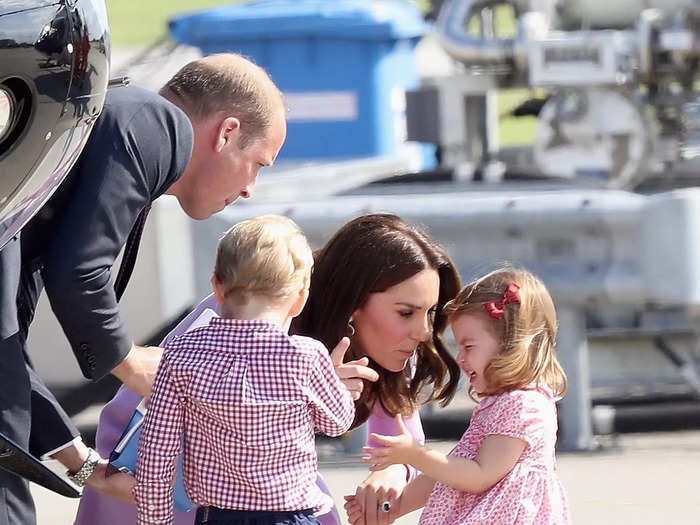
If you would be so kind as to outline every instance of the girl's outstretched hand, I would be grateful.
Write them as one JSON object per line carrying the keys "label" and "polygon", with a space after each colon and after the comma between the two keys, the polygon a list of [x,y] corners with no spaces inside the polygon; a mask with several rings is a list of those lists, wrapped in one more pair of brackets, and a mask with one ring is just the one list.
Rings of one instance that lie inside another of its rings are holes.
{"label": "girl's outstretched hand", "polygon": [[361,461],[372,464],[368,470],[373,471],[382,470],[393,464],[413,464],[415,456],[423,447],[411,434],[406,427],[401,414],[396,414],[395,419],[400,434],[396,436],[388,436],[376,434],[371,434],[370,438],[384,446],[380,447],[363,447],[363,451],[369,455],[362,458]]}

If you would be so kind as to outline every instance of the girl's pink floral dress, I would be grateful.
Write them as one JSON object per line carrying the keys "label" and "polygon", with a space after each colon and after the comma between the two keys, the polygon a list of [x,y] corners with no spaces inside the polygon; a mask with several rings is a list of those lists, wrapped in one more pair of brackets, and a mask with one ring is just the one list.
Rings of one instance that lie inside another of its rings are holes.
{"label": "girl's pink floral dress", "polygon": [[555,447],[557,427],[555,400],[550,389],[544,386],[534,386],[530,389],[513,391],[484,398],[474,410],[470,425],[451,455],[474,459],[484,439],[489,435],[503,435],[517,438],[527,442],[526,447],[512,471],[488,491],[480,494],[474,494],[457,490],[439,482],[435,484],[418,525],[470,525],[474,524],[503,525],[507,524],[530,525],[540,524],[563,525],[571,522],[566,494],[556,472],[555,457]]}

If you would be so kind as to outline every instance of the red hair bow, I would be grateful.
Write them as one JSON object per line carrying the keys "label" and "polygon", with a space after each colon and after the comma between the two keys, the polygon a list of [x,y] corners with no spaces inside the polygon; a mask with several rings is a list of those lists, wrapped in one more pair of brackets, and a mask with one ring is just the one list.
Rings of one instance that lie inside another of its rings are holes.
{"label": "red hair bow", "polygon": [[492,301],[484,303],[484,306],[489,316],[493,319],[500,319],[504,316],[506,305],[511,304],[520,304],[519,286],[512,282],[507,288],[504,294],[503,300],[499,301]]}

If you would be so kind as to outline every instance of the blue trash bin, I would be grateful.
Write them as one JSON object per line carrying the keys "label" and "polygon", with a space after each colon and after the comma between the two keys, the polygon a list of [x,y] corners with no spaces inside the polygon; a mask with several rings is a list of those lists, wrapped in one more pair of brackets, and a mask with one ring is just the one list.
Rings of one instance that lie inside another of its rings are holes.
{"label": "blue trash bin", "polygon": [[176,41],[201,48],[204,54],[234,51],[249,57],[268,71],[285,95],[289,107],[287,140],[279,159],[337,159],[355,157],[394,155],[406,137],[404,90],[415,87],[418,81],[414,60],[415,45],[427,28],[420,11],[414,4],[400,0],[264,0],[210,9],[180,16],[170,20],[170,33]]}

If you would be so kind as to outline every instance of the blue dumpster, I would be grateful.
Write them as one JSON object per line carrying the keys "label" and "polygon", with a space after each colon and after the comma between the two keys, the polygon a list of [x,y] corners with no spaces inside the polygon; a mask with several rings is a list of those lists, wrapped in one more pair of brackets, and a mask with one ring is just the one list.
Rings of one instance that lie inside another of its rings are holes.
{"label": "blue dumpster", "polygon": [[176,41],[198,47],[206,54],[235,51],[249,57],[268,71],[285,95],[289,108],[287,141],[280,155],[281,159],[334,159],[367,156],[394,155],[405,139],[404,90],[418,85],[414,57],[415,45],[427,28],[419,9],[411,3],[400,0],[264,0],[227,6],[187,14],[170,20],[170,33]]}

